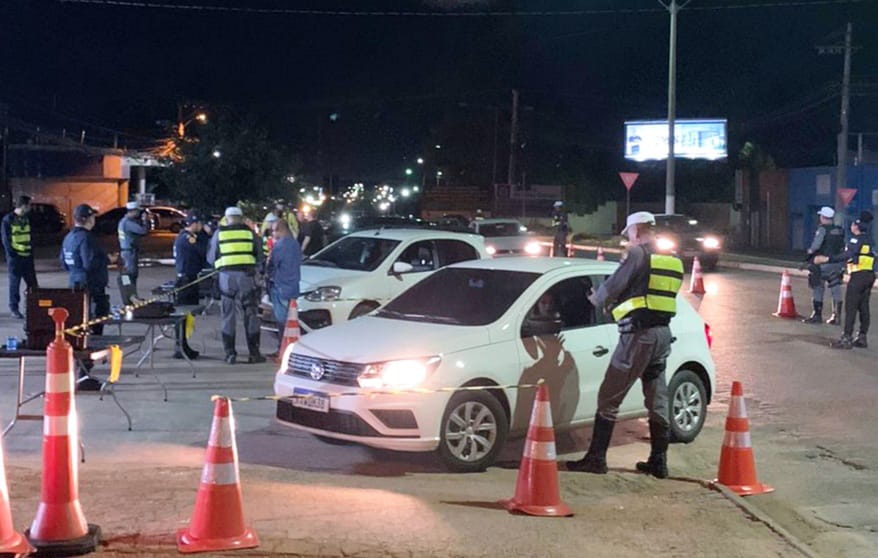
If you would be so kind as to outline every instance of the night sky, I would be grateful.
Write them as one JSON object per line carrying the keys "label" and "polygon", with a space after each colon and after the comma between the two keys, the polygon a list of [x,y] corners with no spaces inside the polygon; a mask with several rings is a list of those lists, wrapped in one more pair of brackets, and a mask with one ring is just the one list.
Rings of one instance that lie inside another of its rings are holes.
{"label": "night sky", "polygon": [[[469,119],[491,130],[494,107],[502,107],[501,119],[507,121],[511,87],[520,89],[524,124],[535,130],[559,121],[582,149],[622,155],[623,120],[666,117],[668,14],[656,0],[460,0],[389,1],[153,0],[154,4],[334,11],[509,12],[587,10],[584,14],[455,17],[374,15],[358,16],[126,7],[54,0],[3,0],[0,13],[0,102],[8,103],[14,116],[49,127],[74,129],[89,124],[128,132],[120,141],[130,147],[163,133],[156,120],[175,120],[178,101],[197,101],[257,114],[278,142],[307,153],[321,136],[341,174],[381,174],[420,153],[441,132],[443,121]],[[878,132],[878,1],[798,3],[762,0],[693,0],[679,16],[678,117],[728,117],[731,150],[748,139],[763,144],[782,166],[833,164],[840,103],[836,88],[842,73],[842,55],[818,55],[815,45],[840,43],[847,20],[854,24],[853,84],[850,131]]]}

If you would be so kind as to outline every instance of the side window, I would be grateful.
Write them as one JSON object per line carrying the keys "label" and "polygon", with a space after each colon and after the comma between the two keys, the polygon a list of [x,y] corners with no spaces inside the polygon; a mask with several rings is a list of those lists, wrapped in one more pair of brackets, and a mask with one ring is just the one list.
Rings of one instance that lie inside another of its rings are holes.
{"label": "side window", "polygon": [[479,259],[479,253],[475,248],[466,242],[455,240],[446,239],[435,241],[439,257],[439,267],[442,267],[463,261]]}
{"label": "side window", "polygon": [[435,270],[438,266],[437,263],[438,259],[432,241],[422,241],[413,243],[404,250],[397,261],[407,263],[413,266],[413,272],[422,272]]}
{"label": "side window", "polygon": [[534,316],[538,316],[548,313],[555,314],[560,318],[562,331],[598,325],[606,322],[599,311],[588,301],[588,293],[599,285],[601,277],[581,276],[564,280],[554,285],[541,295],[530,314]]}

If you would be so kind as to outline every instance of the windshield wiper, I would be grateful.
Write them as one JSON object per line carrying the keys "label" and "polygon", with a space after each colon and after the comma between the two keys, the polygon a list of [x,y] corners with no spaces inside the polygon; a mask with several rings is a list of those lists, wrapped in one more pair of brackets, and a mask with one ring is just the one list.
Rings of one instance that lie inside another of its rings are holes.
{"label": "windshield wiper", "polygon": [[328,260],[316,259],[309,259],[302,262],[302,265],[311,265],[325,267],[332,267],[337,268],[338,266],[336,263]]}
{"label": "windshield wiper", "polygon": [[377,314],[377,316],[381,316],[395,318],[405,318],[409,317],[409,314],[397,311],[384,309],[380,309]]}

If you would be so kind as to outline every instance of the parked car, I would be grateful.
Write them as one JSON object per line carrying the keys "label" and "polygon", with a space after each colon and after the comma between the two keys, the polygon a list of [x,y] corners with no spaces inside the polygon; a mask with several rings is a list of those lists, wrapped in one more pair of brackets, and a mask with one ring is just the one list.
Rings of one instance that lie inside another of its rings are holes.
{"label": "parked car", "polygon": [[379,229],[355,232],[341,238],[303,262],[301,269],[300,296],[298,300],[299,320],[305,332],[318,329],[364,315],[378,308],[407,288],[438,269],[457,262],[490,257],[480,236],[471,234],[429,230],[407,229]]}
{"label": "parked car", "polygon": [[492,218],[472,221],[469,226],[472,231],[485,237],[486,246],[489,253],[496,256],[519,255],[547,255],[548,250],[543,248],[539,243],[520,222],[514,219]]}
{"label": "parked car", "polygon": [[68,227],[67,216],[54,204],[36,202],[38,203],[31,203],[31,209],[28,215],[29,217],[32,232],[38,234],[56,234],[62,232]]}
{"label": "parked car", "polygon": [[[535,390],[504,389],[497,386],[532,384],[544,378],[550,393],[553,424],[560,430],[591,423],[595,413],[597,393],[618,338],[617,328],[604,313],[590,305],[586,296],[613,272],[617,263],[577,259],[515,257],[463,262],[441,269],[421,280],[373,314],[313,333],[285,350],[273,387],[279,397],[276,413],[278,423],[312,433],[320,439],[361,444],[391,450],[419,452],[435,451],[450,471],[480,471],[492,464],[508,435],[525,434]],[[671,434],[675,442],[690,442],[700,433],[715,386],[715,367],[710,354],[711,330],[684,298],[679,297],[671,328],[675,339],[668,362]],[[641,390],[634,387],[621,405],[620,418],[644,416]],[[550,295],[557,311],[548,317],[535,313],[538,301]],[[387,395],[386,390],[416,389],[419,393]],[[484,390],[445,391],[437,389],[482,386]],[[333,396],[344,392],[363,396]]]}
{"label": "parked car", "polygon": [[150,206],[143,208],[149,216],[151,224],[153,230],[167,230],[174,233],[178,233],[185,226],[184,221],[186,217],[186,213],[176,208],[167,206]]}
{"label": "parked car", "polygon": [[689,262],[696,256],[699,260],[703,270],[712,270],[716,267],[722,250],[723,240],[722,236],[706,228],[695,219],[683,214],[656,214],[656,247],[660,252],[673,254]]}
{"label": "parked car", "polygon": [[372,215],[342,212],[324,226],[328,239],[333,241],[345,235],[356,231],[385,228],[430,229],[436,228],[435,224],[429,221],[417,218],[397,215]]}

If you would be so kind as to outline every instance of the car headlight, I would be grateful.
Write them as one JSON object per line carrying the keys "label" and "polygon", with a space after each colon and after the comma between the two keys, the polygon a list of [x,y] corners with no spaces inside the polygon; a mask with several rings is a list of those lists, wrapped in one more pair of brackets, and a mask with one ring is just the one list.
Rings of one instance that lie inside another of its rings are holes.
{"label": "car headlight", "polygon": [[383,363],[371,364],[367,366],[362,374],[358,378],[358,382],[361,388],[370,389],[395,388],[410,388],[419,385],[425,381],[429,375],[434,371],[441,361],[440,357],[436,356],[423,359],[411,359],[388,361]]}
{"label": "car headlight", "polygon": [[496,248],[493,246],[489,246],[491,245],[487,246],[486,247],[486,251],[488,254],[492,256],[496,254]]}
{"label": "car headlight", "polygon": [[528,255],[539,255],[541,252],[541,245],[537,242],[530,242],[525,245],[524,250]]}
{"label": "car headlight", "polygon": [[656,245],[659,250],[665,252],[675,250],[676,244],[672,239],[665,237],[658,237],[656,240]]}
{"label": "car headlight", "polygon": [[338,286],[322,286],[324,287],[319,287],[314,290],[309,292],[304,295],[305,299],[312,302],[321,302],[334,301],[339,299],[342,289]]}
{"label": "car headlight", "polygon": [[288,363],[293,351],[295,345],[294,341],[287,346],[282,355],[279,361],[279,368],[276,374],[285,374],[288,367]]}
{"label": "car headlight", "polygon": [[703,245],[705,249],[716,249],[720,248],[720,242],[718,238],[714,237],[705,237],[703,241]]}

